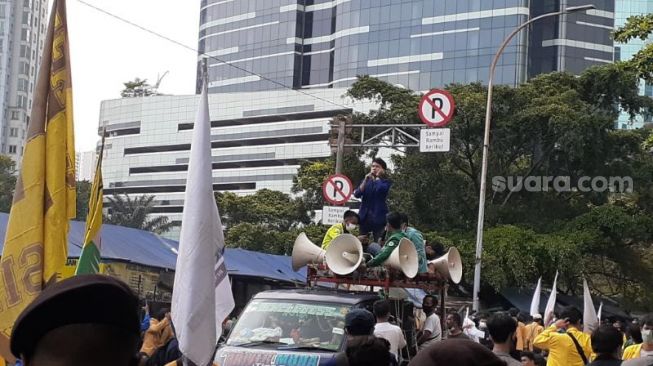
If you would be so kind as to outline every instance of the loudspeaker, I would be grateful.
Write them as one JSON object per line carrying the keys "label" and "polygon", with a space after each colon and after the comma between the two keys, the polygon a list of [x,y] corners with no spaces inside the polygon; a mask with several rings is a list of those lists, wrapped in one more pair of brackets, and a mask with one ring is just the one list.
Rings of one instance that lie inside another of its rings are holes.
{"label": "loudspeaker", "polygon": [[417,252],[413,243],[408,238],[402,238],[399,243],[399,246],[393,251],[388,259],[384,262],[384,266],[388,266],[402,271],[407,278],[414,278],[418,271],[418,259]]}
{"label": "loudspeaker", "polygon": [[355,271],[360,264],[363,258],[363,248],[361,243],[356,236],[349,234],[341,234],[331,241],[326,252],[326,261],[327,265],[331,271],[339,275],[346,275]]}
{"label": "loudspeaker", "polygon": [[309,240],[305,233],[301,233],[296,239],[293,247],[292,256],[292,266],[294,271],[298,271],[303,266],[311,263],[316,264],[320,264],[324,262],[326,252]]}
{"label": "loudspeaker", "polygon": [[462,263],[459,251],[455,247],[451,247],[445,255],[433,260],[428,263],[428,270],[431,274],[437,272],[446,277],[449,277],[454,283],[458,284],[462,277]]}

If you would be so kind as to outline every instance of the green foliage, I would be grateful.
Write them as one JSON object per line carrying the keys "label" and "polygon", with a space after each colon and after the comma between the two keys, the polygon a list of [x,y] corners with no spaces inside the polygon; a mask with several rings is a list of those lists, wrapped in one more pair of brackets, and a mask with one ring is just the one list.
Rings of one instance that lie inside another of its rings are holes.
{"label": "green foliage", "polygon": [[[615,31],[614,36],[615,41],[622,43],[626,43],[631,40],[636,39],[646,41],[653,31],[653,14],[646,14],[629,17],[624,25]],[[638,76],[650,82],[653,81],[653,46],[649,42],[629,60],[625,61],[625,66],[637,73]]]}
{"label": "green foliage", "polygon": [[227,230],[226,241],[228,247],[238,248],[269,253],[273,254],[288,255],[292,254],[292,249],[295,239],[301,232],[305,232],[310,239],[316,244],[320,244],[327,228],[322,226],[314,225],[309,225],[285,231],[270,229],[262,225],[247,222],[243,222],[235,225]]}
{"label": "green foliage", "polygon": [[15,162],[9,157],[4,155],[0,155],[0,212],[10,213],[10,211],[13,199],[13,195],[16,182],[16,175]]}
{"label": "green foliage", "polygon": [[108,213],[104,218],[104,223],[134,228],[161,234],[170,230],[175,224],[170,222],[167,216],[158,216],[149,218],[154,208],[154,196],[150,195],[144,195],[132,198],[127,195],[114,194],[113,196],[109,197],[106,205],[108,209]]}
{"label": "green foliage", "polygon": [[125,88],[121,91],[121,97],[125,98],[136,97],[142,97],[147,96],[158,95],[156,88],[148,83],[146,79],[141,79],[137,77],[132,81],[124,82],[123,84]]}
{"label": "green foliage", "polygon": [[85,221],[87,217],[89,208],[89,203],[92,186],[92,183],[89,181],[76,181],[76,220],[81,221]]}

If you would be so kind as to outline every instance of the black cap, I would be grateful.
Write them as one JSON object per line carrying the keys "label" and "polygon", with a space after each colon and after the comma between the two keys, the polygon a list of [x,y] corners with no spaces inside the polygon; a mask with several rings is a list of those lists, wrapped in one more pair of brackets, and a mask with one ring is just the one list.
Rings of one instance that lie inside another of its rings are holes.
{"label": "black cap", "polygon": [[354,309],[346,314],[345,319],[345,326],[349,334],[354,336],[361,335],[369,335],[371,334],[376,323],[376,319],[374,315],[369,311],[364,309]]}
{"label": "black cap", "polygon": [[47,287],[31,304],[27,306],[19,316],[13,327],[11,338],[11,351],[17,358],[24,354],[31,354],[39,340],[49,332],[63,326],[75,324],[97,324],[112,325],[138,336],[140,332],[139,309],[138,298],[125,283],[115,278],[103,275],[92,274],[75,276]]}

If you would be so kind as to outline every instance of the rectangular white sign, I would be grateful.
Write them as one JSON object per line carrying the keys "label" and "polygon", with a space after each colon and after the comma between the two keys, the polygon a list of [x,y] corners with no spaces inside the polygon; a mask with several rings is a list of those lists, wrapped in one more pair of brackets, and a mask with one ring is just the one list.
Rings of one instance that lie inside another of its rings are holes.
{"label": "rectangular white sign", "polygon": [[446,152],[450,151],[450,128],[431,128],[427,129],[420,129],[420,152]]}
{"label": "rectangular white sign", "polygon": [[342,222],[344,213],[349,209],[348,207],[336,206],[324,206],[322,212],[322,225],[333,225]]}

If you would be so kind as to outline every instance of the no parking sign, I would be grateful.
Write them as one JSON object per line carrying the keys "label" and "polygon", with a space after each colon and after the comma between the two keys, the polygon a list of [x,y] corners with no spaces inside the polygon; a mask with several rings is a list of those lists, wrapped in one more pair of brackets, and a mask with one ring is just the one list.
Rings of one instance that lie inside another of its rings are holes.
{"label": "no parking sign", "polygon": [[336,205],[342,205],[347,202],[353,193],[353,186],[350,179],[344,175],[340,174],[336,174],[328,177],[322,186],[323,196],[326,201]]}

